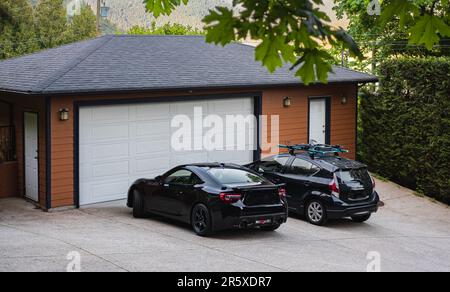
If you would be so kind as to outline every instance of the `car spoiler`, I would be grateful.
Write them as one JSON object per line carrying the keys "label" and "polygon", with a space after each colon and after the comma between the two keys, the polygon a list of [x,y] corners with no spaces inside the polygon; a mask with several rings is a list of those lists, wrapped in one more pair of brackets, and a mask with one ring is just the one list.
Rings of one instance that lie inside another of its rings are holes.
{"label": "car spoiler", "polygon": [[276,184],[278,185],[273,185],[269,186],[265,185],[254,186],[250,186],[232,187],[233,191],[244,191],[255,190],[259,191],[268,190],[273,190],[281,188],[286,186],[286,184]]}

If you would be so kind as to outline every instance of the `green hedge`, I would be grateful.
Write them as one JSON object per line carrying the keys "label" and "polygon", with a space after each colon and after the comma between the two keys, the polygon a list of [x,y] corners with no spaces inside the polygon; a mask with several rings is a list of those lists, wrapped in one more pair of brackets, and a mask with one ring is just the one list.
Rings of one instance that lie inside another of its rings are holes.
{"label": "green hedge", "polygon": [[450,204],[450,58],[435,58],[417,59],[403,58],[384,62],[380,68],[380,88],[376,94],[364,93],[361,102],[361,124],[362,130],[360,142],[360,158],[369,165],[371,170],[404,186],[417,190],[437,199]]}

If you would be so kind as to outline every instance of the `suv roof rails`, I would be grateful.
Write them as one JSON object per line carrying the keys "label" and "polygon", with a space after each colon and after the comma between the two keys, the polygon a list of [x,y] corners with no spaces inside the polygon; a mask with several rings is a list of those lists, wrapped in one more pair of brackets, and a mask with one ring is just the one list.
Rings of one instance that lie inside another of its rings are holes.
{"label": "suv roof rails", "polygon": [[340,153],[348,153],[349,151],[345,149],[340,145],[313,144],[297,144],[295,145],[279,145],[279,148],[288,149],[291,155],[295,155],[298,151],[302,151],[308,153],[312,159],[318,157],[335,156],[339,156]]}

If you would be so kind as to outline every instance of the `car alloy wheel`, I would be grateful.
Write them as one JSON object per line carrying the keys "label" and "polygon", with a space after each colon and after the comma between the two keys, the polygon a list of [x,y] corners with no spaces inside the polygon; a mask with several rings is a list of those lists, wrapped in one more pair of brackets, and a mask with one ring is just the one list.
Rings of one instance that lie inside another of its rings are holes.
{"label": "car alloy wheel", "polygon": [[211,229],[210,216],[209,212],[206,206],[202,205],[198,205],[194,208],[192,216],[192,225],[194,230],[198,235],[203,236],[207,235],[209,234]]}
{"label": "car alloy wheel", "polygon": [[327,220],[327,216],[326,211],[322,204],[320,202],[316,201],[311,201],[307,206],[306,213],[309,222],[315,225],[319,225],[320,226],[325,224]]}

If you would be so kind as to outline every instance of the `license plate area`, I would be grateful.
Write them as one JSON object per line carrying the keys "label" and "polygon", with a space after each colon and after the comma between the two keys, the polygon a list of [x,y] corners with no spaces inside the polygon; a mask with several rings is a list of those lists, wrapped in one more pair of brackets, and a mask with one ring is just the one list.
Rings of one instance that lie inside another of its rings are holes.
{"label": "license plate area", "polygon": [[258,219],[260,220],[256,220],[255,224],[258,225],[265,225],[272,224],[272,219]]}

